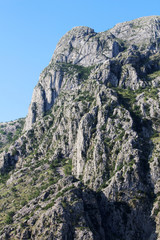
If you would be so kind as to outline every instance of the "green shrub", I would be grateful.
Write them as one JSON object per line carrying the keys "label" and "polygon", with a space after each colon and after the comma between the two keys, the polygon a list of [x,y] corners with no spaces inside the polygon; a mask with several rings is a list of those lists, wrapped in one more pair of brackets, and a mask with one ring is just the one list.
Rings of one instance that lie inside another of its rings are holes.
{"label": "green shrub", "polygon": [[117,171],[120,171],[123,167],[123,163],[120,163],[117,167]]}
{"label": "green shrub", "polygon": [[64,167],[64,171],[65,175],[71,175],[72,173],[72,159],[69,159],[67,163]]}
{"label": "green shrub", "polygon": [[45,210],[47,210],[53,206],[54,206],[55,202],[53,198],[52,202],[51,202],[44,207],[42,208]]}
{"label": "green shrub", "polygon": [[0,183],[4,183],[3,184],[9,179],[9,175],[7,173],[5,174],[0,174]]}
{"label": "green shrub", "polygon": [[11,211],[9,212],[8,212],[5,219],[5,223],[7,224],[11,224],[13,221],[13,217],[15,213],[16,212]]}
{"label": "green shrub", "polygon": [[38,189],[36,189],[31,192],[33,193],[30,193],[29,197],[28,195],[28,200],[31,200],[39,196],[40,194],[40,190]]}

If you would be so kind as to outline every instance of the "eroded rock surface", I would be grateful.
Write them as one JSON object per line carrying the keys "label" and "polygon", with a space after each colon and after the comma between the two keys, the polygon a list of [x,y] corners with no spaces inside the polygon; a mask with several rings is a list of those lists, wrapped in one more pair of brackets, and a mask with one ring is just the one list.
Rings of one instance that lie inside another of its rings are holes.
{"label": "eroded rock surface", "polygon": [[[160,234],[160,142],[160,47],[160,17],[152,16],[118,24],[113,28],[105,32],[95,33],[93,29],[86,27],[77,27],[66,33],[58,43],[50,63],[41,74],[37,85],[34,90],[27,117],[22,131],[23,124],[16,121],[13,129],[6,127],[7,131],[12,131],[15,137],[9,143],[3,133],[0,157],[1,176],[0,181],[0,239],[83,239],[136,240],[160,240]],[[21,128],[18,136],[16,132],[16,128]]]}

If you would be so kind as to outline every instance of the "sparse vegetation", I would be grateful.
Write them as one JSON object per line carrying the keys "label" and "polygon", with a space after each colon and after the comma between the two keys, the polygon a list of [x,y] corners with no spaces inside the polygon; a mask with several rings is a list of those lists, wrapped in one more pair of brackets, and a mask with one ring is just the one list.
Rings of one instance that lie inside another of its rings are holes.
{"label": "sparse vegetation", "polygon": [[64,171],[65,175],[71,175],[72,173],[72,159],[68,159],[67,162],[64,167]]}
{"label": "sparse vegetation", "polygon": [[[94,34],[89,37],[85,34],[85,49],[87,53],[87,44],[95,43],[94,50],[98,56],[90,59],[90,54],[83,56],[83,50],[76,58],[77,65],[71,62],[77,50],[72,45],[72,40],[76,41],[77,28],[75,28],[73,39],[68,34],[67,43],[62,54],[52,60],[40,77],[38,85],[38,97],[34,96],[32,108],[29,115],[31,123],[34,115],[37,119],[29,128],[22,132],[24,120],[18,120],[8,123],[0,124],[1,171],[0,178],[0,232],[0,238],[13,239],[57,239],[66,237],[70,239],[79,236],[102,238],[125,239],[127,233],[128,238],[142,239],[149,234],[156,232],[155,227],[159,214],[159,196],[156,192],[159,187],[160,147],[160,116],[159,85],[158,80],[152,81],[160,75],[159,54],[152,59],[153,52],[157,51],[154,43],[145,42],[136,44],[136,39],[131,43],[127,40],[117,39],[118,32],[114,35],[109,31],[105,33]],[[137,31],[139,24],[126,25],[131,28],[131,39]],[[87,65],[97,61],[97,65],[93,66]],[[142,48],[149,51],[141,54]],[[149,233],[146,230],[146,226],[150,226]],[[70,58],[64,53],[74,55]],[[85,68],[85,56],[88,62]],[[114,58],[110,58],[115,50]],[[82,27],[82,32],[87,31]],[[61,58],[64,62],[59,62]]]}
{"label": "sparse vegetation", "polygon": [[74,75],[72,74],[76,73],[78,74],[78,78],[82,80],[84,80],[88,79],[89,75],[90,75],[91,71],[94,67],[95,66],[84,67],[84,66],[68,63],[57,63],[56,66],[62,70],[60,71],[62,71],[70,75]]}
{"label": "sparse vegetation", "polygon": [[5,223],[7,224],[11,224],[13,221],[13,217],[15,213],[12,211],[10,212],[8,212],[5,219]]}

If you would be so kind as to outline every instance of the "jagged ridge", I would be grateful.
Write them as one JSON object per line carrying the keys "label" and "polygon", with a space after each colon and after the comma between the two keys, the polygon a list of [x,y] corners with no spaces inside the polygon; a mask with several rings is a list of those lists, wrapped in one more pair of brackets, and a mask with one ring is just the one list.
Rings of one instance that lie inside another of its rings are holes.
{"label": "jagged ridge", "polygon": [[[159,37],[160,16],[147,17],[116,25],[114,28],[102,33],[95,33],[93,29],[86,27],[77,27],[68,32],[59,42],[48,67],[41,73],[39,81],[34,91],[22,135],[4,151],[2,145],[1,160],[1,173],[0,200],[2,217],[0,219],[0,225],[2,230],[1,239],[9,238],[20,239],[118,239],[159,239],[159,219],[160,215],[159,198],[160,187],[159,174],[159,150],[160,146],[159,141],[160,90],[159,85],[160,78]],[[66,178],[65,175],[74,175]]]}

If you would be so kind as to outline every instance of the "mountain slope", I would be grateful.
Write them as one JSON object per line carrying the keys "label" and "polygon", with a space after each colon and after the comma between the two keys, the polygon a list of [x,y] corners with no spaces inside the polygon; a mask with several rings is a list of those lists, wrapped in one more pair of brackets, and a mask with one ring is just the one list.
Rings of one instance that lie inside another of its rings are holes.
{"label": "mountain slope", "polygon": [[[152,16],[118,24],[114,28],[102,33],[95,33],[93,29],[86,27],[77,27],[65,34],[59,42],[48,66],[41,74],[37,85],[34,90],[23,130],[19,131],[20,136],[9,143],[4,139],[1,147],[0,160],[1,175],[0,194],[0,219],[1,239],[126,239],[130,240],[139,239],[160,239],[160,194],[160,163],[159,159],[160,139],[160,124],[159,120],[160,112],[160,44],[160,17]],[[9,144],[6,149],[5,144]]]}

